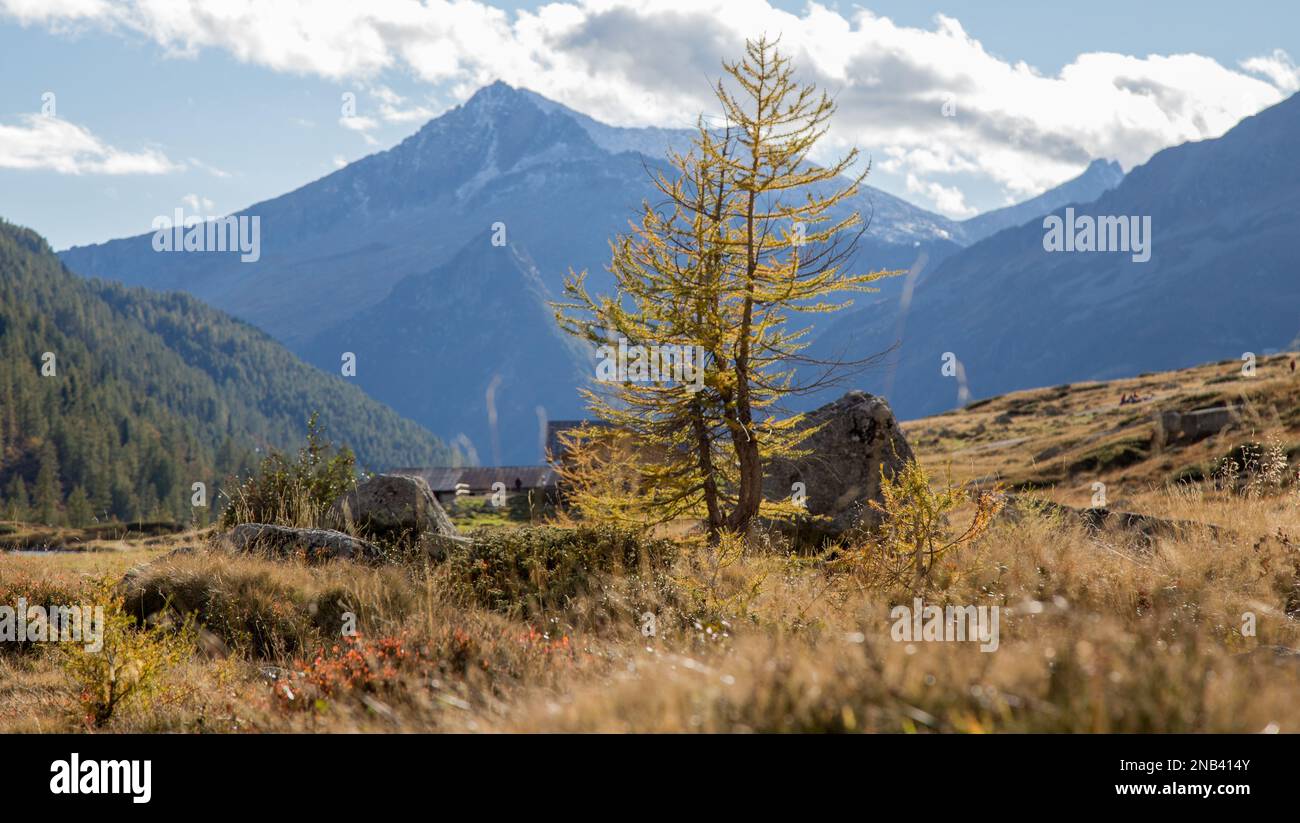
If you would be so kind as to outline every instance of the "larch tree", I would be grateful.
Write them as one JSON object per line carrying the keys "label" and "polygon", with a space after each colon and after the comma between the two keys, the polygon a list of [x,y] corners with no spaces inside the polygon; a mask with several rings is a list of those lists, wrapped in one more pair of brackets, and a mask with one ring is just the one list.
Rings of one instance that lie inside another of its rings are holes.
{"label": "larch tree", "polygon": [[[734,487],[717,384],[726,345],[720,314],[725,278],[725,236],[719,229],[729,193],[728,183],[700,161],[704,151],[714,151],[716,139],[701,125],[694,153],[669,153],[669,164],[677,176],[655,175],[655,186],[669,198],[662,211],[645,202],[638,223],[611,244],[615,294],[594,296],[587,290],[585,271],[565,283],[569,302],[556,304],[560,326],[595,345],[603,366],[598,368],[598,390],[583,390],[590,410],[607,426],[574,434],[565,444],[569,458],[560,466],[573,503],[586,516],[647,525],[691,517],[703,518],[713,532],[723,525],[728,496]],[[634,346],[631,361],[621,353]]]}
{"label": "larch tree", "polygon": [[[591,295],[584,273],[571,276],[556,313],[562,328],[595,344],[600,361],[624,366],[623,348],[650,349],[649,366],[598,375],[597,388],[586,392],[589,408],[606,425],[587,434],[632,444],[641,454],[635,490],[572,476],[583,497],[579,508],[649,525],[687,517],[703,519],[713,540],[724,531],[743,532],[758,514],[792,514],[791,504],[763,499],[763,467],[774,458],[797,459],[808,429],[800,427],[802,416],[783,411],[781,400],[826,384],[848,363],[817,361],[805,356],[807,327],[790,324],[794,314],[831,312],[847,305],[851,292],[871,290],[867,284],[892,272],[850,273],[845,268],[865,227],[859,214],[840,207],[856,194],[867,169],[849,176],[859,161],[856,149],[831,164],[813,164],[809,153],[825,134],[836,105],[827,95],[797,82],[790,62],[766,38],[747,42],[745,59],[724,65],[725,74],[714,89],[722,111],[722,124],[699,123],[691,152],[669,154],[670,173],[653,176],[664,203],[645,203],[630,233],[612,241],[613,294]],[[666,370],[665,349],[696,368]]]}

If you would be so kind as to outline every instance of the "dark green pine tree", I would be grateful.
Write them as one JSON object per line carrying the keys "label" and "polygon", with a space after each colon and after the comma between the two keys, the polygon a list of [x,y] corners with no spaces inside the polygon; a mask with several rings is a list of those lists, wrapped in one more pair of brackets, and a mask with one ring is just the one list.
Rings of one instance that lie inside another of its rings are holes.
{"label": "dark green pine tree", "polygon": [[38,522],[48,525],[59,525],[61,510],[62,495],[57,454],[53,443],[48,441],[41,449],[39,466],[34,493],[34,504]]}
{"label": "dark green pine tree", "polygon": [[113,478],[110,489],[110,512],[113,518],[121,522],[129,522],[138,518],[139,514],[139,506],[135,495],[123,471],[119,469]]}
{"label": "dark green pine tree", "polygon": [[68,497],[66,514],[69,525],[81,528],[92,524],[94,516],[89,498],[83,486],[76,486]]}
{"label": "dark green pine tree", "polygon": [[8,491],[8,515],[11,520],[18,521],[26,521],[30,516],[30,501],[25,482],[20,475],[14,475]]}
{"label": "dark green pine tree", "polygon": [[[367,460],[368,467],[446,463],[448,453],[432,436],[365,397],[363,393],[300,362],[267,335],[182,295],[151,293],[104,282],[83,280],[66,269],[39,235],[0,220],[0,516],[17,512],[26,520],[56,520],[69,513],[63,493],[81,488],[95,517],[128,521],[157,516],[189,523],[191,483],[206,481],[210,507],[227,476],[246,476],[255,468],[254,443],[292,451],[305,440],[304,416],[317,409]],[[57,374],[41,375],[45,352],[57,355]]]}

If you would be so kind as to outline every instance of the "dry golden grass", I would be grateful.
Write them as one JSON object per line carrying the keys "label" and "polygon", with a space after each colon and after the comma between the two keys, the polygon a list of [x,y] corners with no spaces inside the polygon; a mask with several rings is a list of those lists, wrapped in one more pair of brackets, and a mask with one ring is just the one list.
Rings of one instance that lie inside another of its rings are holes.
{"label": "dry golden grass", "polygon": [[[1255,378],[1243,377],[1239,360],[1103,383],[1095,382],[1017,392],[973,403],[966,409],[901,424],[913,448],[933,475],[949,468],[958,480],[1002,480],[1014,486],[1030,484],[1040,488],[1054,501],[1076,506],[1090,506],[1094,493],[1093,482],[1105,482],[1109,506],[1146,512],[1165,496],[1165,488],[1190,470],[1206,471],[1240,444],[1277,438],[1291,454],[1293,465],[1300,453],[1300,375],[1290,372],[1291,353],[1258,358]],[[1223,433],[1199,440],[1166,442],[1156,422],[1161,411],[1189,411],[1221,406],[1238,406],[1237,421]],[[1123,395],[1139,395],[1142,403],[1119,404]]]}
{"label": "dry golden grass", "polygon": [[[1098,541],[1073,524],[1028,518],[1017,524],[1005,522],[952,561],[955,583],[927,595],[928,602],[1003,606],[1000,648],[988,654],[966,643],[900,643],[890,639],[889,605],[909,600],[905,593],[861,592],[842,584],[818,592],[818,582],[803,578],[771,585],[757,603],[751,624],[739,624],[721,641],[687,636],[634,649],[614,680],[586,683],[570,694],[541,694],[513,710],[499,727],[513,730],[646,731],[1251,731],[1300,729],[1300,657],[1275,655],[1273,647],[1296,648],[1298,626],[1285,612],[1300,586],[1297,546],[1254,533],[1227,544],[1196,535],[1141,553],[1115,536]],[[1241,636],[1242,613],[1258,614],[1257,637]],[[1293,506],[1283,531],[1298,534],[1300,515]]]}
{"label": "dry golden grass", "polygon": [[[202,615],[203,634],[190,660],[170,673],[157,701],[113,717],[105,730],[248,731],[1211,731],[1300,730],[1300,657],[1274,651],[1300,647],[1293,611],[1300,605],[1300,506],[1284,496],[1223,507],[1230,537],[1195,531],[1145,547],[1124,533],[1093,534],[1060,516],[1005,517],[976,542],[952,552],[924,596],[929,603],[1000,605],[1000,648],[985,654],[974,643],[892,641],[889,606],[912,601],[908,591],[876,591],[815,561],[755,551],[708,578],[698,574],[708,564],[687,551],[672,567],[666,585],[652,586],[632,569],[602,575],[602,583],[527,618],[480,607],[446,568],[369,568],[341,563],[312,567],[202,552],[163,559],[137,578],[136,589],[162,585],[177,604]],[[14,732],[82,729],[57,653],[43,649],[29,654],[0,656],[0,727]],[[363,640],[345,641],[333,627],[341,603],[357,610]],[[657,614],[656,637],[641,635],[641,608]],[[1244,612],[1257,615],[1257,635],[1242,636]],[[739,604],[728,596],[757,583],[757,595]],[[390,638],[402,656],[385,656],[381,638]],[[692,597],[688,574],[698,588],[715,590]]]}
{"label": "dry golden grass", "polygon": [[[1295,439],[1289,378],[1267,359],[1250,391],[1261,412],[1254,430],[1230,431],[1100,472],[1115,505],[1184,523],[1149,540],[1119,528],[1090,531],[1069,513],[1035,506],[1023,497],[979,537],[946,553],[921,592],[927,604],[999,606],[999,648],[983,653],[975,642],[904,642],[891,639],[891,606],[912,603],[912,591],[878,584],[829,557],[791,556],[774,536],[751,541],[721,555],[680,536],[650,547],[555,531],[495,532],[474,555],[436,565],[304,565],[211,552],[198,534],[95,553],[0,557],[0,588],[78,594],[96,577],[115,578],[147,559],[123,588],[126,607],[165,625],[193,619],[197,637],[187,658],[162,676],[149,702],[124,706],[101,726],[105,731],[453,731],[532,732],[710,731],[995,732],[1300,731],[1300,494],[1292,482],[1253,496],[1200,484],[1165,483],[1166,466],[1209,460],[1246,440]],[[926,463],[970,480],[997,473],[1014,484],[1079,455],[1082,445],[1037,462],[1022,456],[1056,442],[1113,438],[1132,407],[1088,411],[1090,402],[1172,383],[1171,375],[1159,375],[1081,392],[1020,393],[973,410],[906,424]],[[0,731],[67,731],[87,728],[62,653],[48,646],[24,650],[0,649]],[[1157,401],[1177,405],[1235,384],[1210,382],[1233,364],[1198,369],[1180,393],[1171,389]],[[1080,472],[1041,492],[1044,498],[1086,507],[1091,476]],[[995,432],[991,421],[1031,397],[1048,398],[1066,414],[1015,416]],[[1018,438],[1031,445],[944,455],[960,444]],[[345,639],[340,628],[354,614],[360,637]],[[654,614],[654,637],[643,635],[644,614]],[[969,510],[952,513],[954,527],[969,520]],[[194,552],[162,555],[179,545],[194,545]]]}

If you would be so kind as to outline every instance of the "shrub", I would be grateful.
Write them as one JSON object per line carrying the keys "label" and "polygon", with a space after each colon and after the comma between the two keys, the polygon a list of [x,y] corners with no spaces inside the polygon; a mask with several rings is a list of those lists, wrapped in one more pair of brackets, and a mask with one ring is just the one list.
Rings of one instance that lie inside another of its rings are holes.
{"label": "shrub", "polygon": [[1277,438],[1273,438],[1266,444],[1255,442],[1241,444],[1230,451],[1228,455],[1220,459],[1214,471],[1214,478],[1219,486],[1229,492],[1235,492],[1249,498],[1259,498],[1273,491],[1281,490],[1291,478],[1288,456],[1288,452]]}
{"label": "shrub", "polygon": [[882,515],[879,525],[866,535],[864,546],[841,553],[838,563],[866,576],[871,583],[883,587],[901,586],[913,591],[927,587],[932,571],[943,556],[958,546],[972,542],[986,530],[1003,504],[1000,488],[979,492],[976,497],[976,509],[968,526],[954,537],[948,523],[949,514],[968,498],[970,489],[964,485],[953,485],[950,481],[940,490],[932,490],[929,476],[919,463],[911,461],[892,478],[882,471],[881,501],[870,500],[871,507]]}
{"label": "shrub", "polygon": [[144,628],[124,609],[122,599],[114,594],[109,583],[99,584],[96,602],[104,605],[103,639],[102,648],[93,651],[80,643],[61,643],[64,670],[74,685],[78,715],[88,726],[101,727],[127,704],[140,703],[154,707],[165,688],[164,679],[166,673],[188,658],[195,647],[192,623],[186,622],[178,629],[161,625]]}
{"label": "shrub", "polygon": [[688,618],[706,632],[720,637],[733,620],[749,618],[753,603],[760,593],[767,574],[765,569],[754,570],[745,562],[750,544],[744,537],[724,530],[717,541],[695,546],[688,556],[683,574],[677,575],[676,582],[685,595],[685,611]]}
{"label": "shrub", "polygon": [[276,659],[298,651],[314,629],[300,592],[275,580],[270,572],[234,573],[211,576],[200,570],[185,570],[150,577],[132,586],[126,601],[132,612],[141,619],[155,615],[172,613],[189,617],[232,649],[251,658]]}
{"label": "shrub", "polygon": [[1127,467],[1147,459],[1150,455],[1152,438],[1150,434],[1124,438],[1103,444],[1083,455],[1069,464],[1068,469],[1071,473],[1111,471]]}
{"label": "shrub", "polygon": [[[0,568],[0,604],[17,609],[21,600],[28,607],[45,607],[47,615],[53,606],[73,606],[85,603],[90,596],[84,582],[69,577],[46,574],[36,576],[21,568]],[[0,642],[0,654],[11,653],[18,654],[30,652],[45,644],[25,640],[21,642],[16,641]]]}
{"label": "shrub", "polygon": [[451,553],[445,565],[454,587],[479,606],[501,612],[519,612],[528,617],[564,607],[580,595],[597,593],[610,575],[632,575],[648,581],[666,582],[666,571],[676,559],[676,545],[670,541],[645,538],[638,533],[609,526],[570,528],[553,527],[481,530],[474,532],[471,547]]}
{"label": "shrub", "polygon": [[355,457],[346,446],[337,450],[325,437],[318,423],[318,414],[313,413],[308,422],[308,438],[306,446],[300,450],[295,461],[274,450],[265,458],[255,475],[234,486],[229,505],[222,514],[221,525],[227,528],[240,523],[264,523],[303,528],[327,526],[326,515],[333,503],[355,485]]}
{"label": "shrub", "polygon": [[399,672],[415,655],[406,648],[406,639],[401,637],[368,638],[360,635],[342,638],[341,642],[320,650],[311,661],[299,661],[294,666],[292,676],[276,683],[273,692],[280,708],[325,708],[327,700],[354,694],[381,694],[397,685]]}
{"label": "shrub", "polygon": [[281,661],[339,637],[346,613],[351,613],[362,625],[377,619],[379,612],[401,614],[413,609],[415,593],[400,569],[390,569],[344,578],[326,571],[319,575],[300,567],[288,567],[251,560],[199,555],[170,563],[162,563],[129,581],[124,604],[140,621],[164,614],[193,619],[195,625],[219,639],[227,647],[246,658]]}

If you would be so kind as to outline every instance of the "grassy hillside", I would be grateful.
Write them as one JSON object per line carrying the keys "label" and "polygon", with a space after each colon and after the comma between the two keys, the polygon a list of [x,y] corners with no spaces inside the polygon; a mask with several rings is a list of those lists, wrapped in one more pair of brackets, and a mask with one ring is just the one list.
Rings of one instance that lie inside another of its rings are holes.
{"label": "grassy hillside", "polygon": [[[0,709],[0,731],[266,731],[1191,732],[1300,732],[1300,491],[1292,460],[1271,481],[1244,467],[1234,477],[1181,471],[1237,456],[1246,442],[1294,442],[1300,399],[1287,357],[1261,359],[1256,378],[1240,378],[1236,362],[1124,381],[1020,392],[953,413],[905,424],[930,472],[984,482],[994,475],[1026,488],[978,538],[949,551],[919,586],[880,576],[873,560],[884,544],[862,535],[834,553],[793,555],[775,534],[711,549],[695,540],[633,538],[582,528],[492,528],[439,562],[366,566],[341,561],[312,566],[208,550],[206,533],[103,541],[99,553],[0,557],[0,600],[75,602],[98,596],[83,571],[116,583],[128,566],[152,560],[129,575],[123,607],[133,614],[174,607],[196,617],[201,632],[114,628],[108,642],[153,666],[145,690],[99,721],[88,719],[86,699],[104,675],[73,648],[0,648]],[[983,652],[978,642],[897,639],[892,609],[917,597],[927,604],[1000,608],[996,648]],[[1033,496],[1087,506],[1095,477],[1107,484],[1114,505],[1180,520],[1179,528],[1146,536],[1122,525],[1097,529]],[[1153,441],[1152,412],[1235,403],[1251,409],[1218,433]],[[358,621],[356,637],[340,633],[344,606]],[[949,511],[950,529],[961,530],[969,511]],[[1117,406],[1121,394],[1151,397]]]}
{"label": "grassy hillside", "polygon": [[352,446],[364,466],[444,462],[445,450],[431,434],[364,395],[358,388],[305,365],[264,333],[180,294],[159,294],[78,278],[63,266],[40,235],[0,221],[0,496],[1,515],[52,523],[159,516],[190,521],[191,483],[206,482],[211,508],[220,478],[246,467],[256,450],[293,448],[304,438],[308,416],[316,410],[333,440]]}
{"label": "grassy hillside", "polygon": [[[939,472],[950,468],[955,479],[988,482],[997,479],[1017,488],[1036,488],[1060,503],[1090,506],[1097,481],[1105,484],[1108,505],[1145,511],[1167,505],[1167,491],[1221,475],[1225,460],[1236,462],[1240,470],[1275,446],[1294,464],[1300,456],[1300,371],[1292,372],[1293,353],[1258,358],[1253,378],[1242,375],[1243,361],[1231,361],[1107,382],[1093,382],[1022,391],[978,401],[960,410],[901,424],[926,465]],[[1170,412],[1200,423],[1201,431],[1167,430]],[[1120,403],[1123,396],[1138,396],[1138,403]]]}

